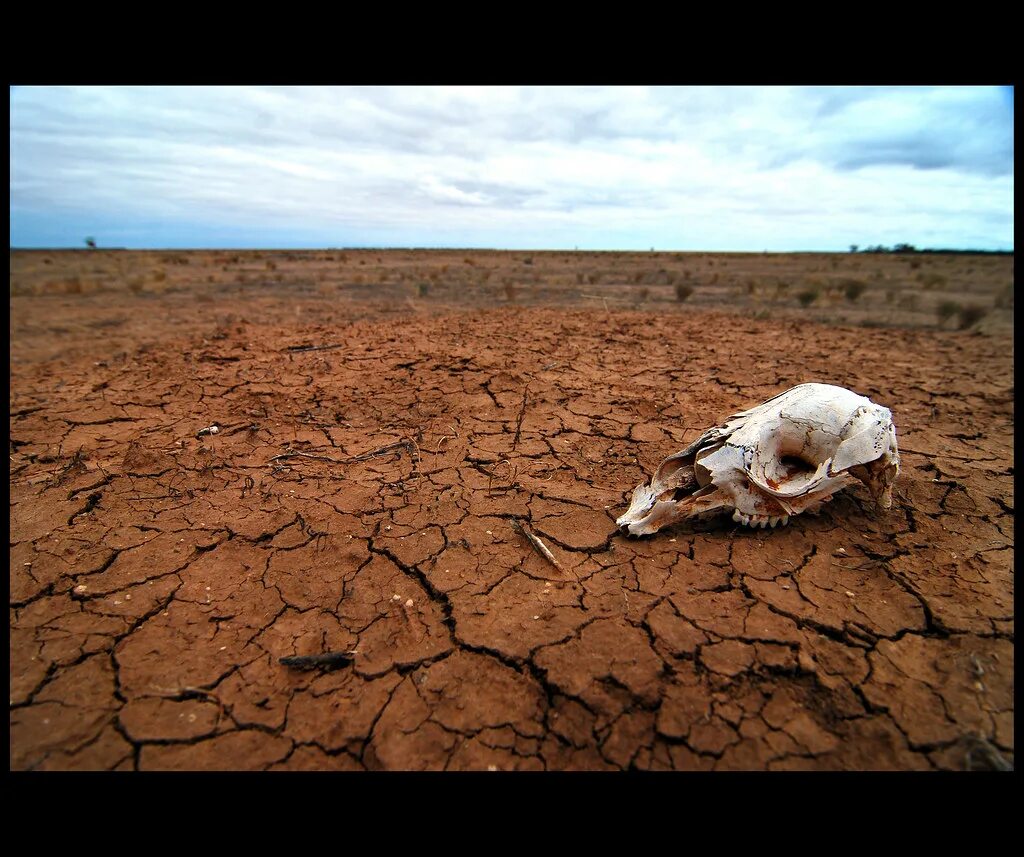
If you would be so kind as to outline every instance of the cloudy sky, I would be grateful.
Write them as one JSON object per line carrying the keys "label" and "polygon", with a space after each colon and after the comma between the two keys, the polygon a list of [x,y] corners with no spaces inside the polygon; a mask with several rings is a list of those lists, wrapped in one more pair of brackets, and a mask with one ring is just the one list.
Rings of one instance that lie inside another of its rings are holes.
{"label": "cloudy sky", "polygon": [[10,92],[11,245],[16,246],[81,246],[88,235],[105,247],[309,247],[380,246],[774,251],[847,249],[851,243],[991,249],[1013,249],[1013,89],[1002,87],[484,87],[313,88],[15,87]]}

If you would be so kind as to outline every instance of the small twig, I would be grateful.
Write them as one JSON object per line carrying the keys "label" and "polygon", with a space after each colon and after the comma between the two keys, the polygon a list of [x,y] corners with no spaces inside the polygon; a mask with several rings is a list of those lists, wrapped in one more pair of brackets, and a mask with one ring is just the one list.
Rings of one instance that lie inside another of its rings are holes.
{"label": "small twig", "polygon": [[196,697],[207,698],[214,702],[223,710],[225,706],[217,695],[211,691],[197,687],[187,686],[175,689],[170,689],[154,686],[156,690],[160,692],[160,696],[177,701],[183,701],[196,698]]}
{"label": "small twig", "polygon": [[548,561],[557,568],[561,569],[560,564],[541,539],[529,531],[518,521],[514,519],[511,521],[512,529],[526,537],[537,552]]}
{"label": "small twig", "polygon": [[364,461],[399,449],[404,448],[419,461],[419,454],[417,445],[410,439],[396,442],[366,453],[344,459],[337,459],[332,457],[305,453],[289,448],[283,453],[269,459],[267,463],[288,458],[299,457],[341,464]]}
{"label": "small twig", "polygon": [[298,345],[288,346],[285,350],[292,353],[327,350],[333,350],[345,347],[339,344],[333,344],[331,345]]}
{"label": "small twig", "polygon": [[298,669],[307,670],[319,668],[330,669],[350,664],[353,660],[354,651],[345,652],[329,652],[315,655],[283,657],[278,659],[280,664]]}
{"label": "small twig", "polygon": [[326,456],[316,455],[297,451],[289,448],[286,452],[270,458],[268,463],[274,461],[296,457],[300,457],[337,463],[346,463],[345,461]]}
{"label": "small twig", "polygon": [[521,428],[525,413],[527,402],[527,396],[530,383],[529,381],[524,388],[524,390],[521,405],[517,419],[516,428],[512,446],[513,450],[516,449],[520,439]]}

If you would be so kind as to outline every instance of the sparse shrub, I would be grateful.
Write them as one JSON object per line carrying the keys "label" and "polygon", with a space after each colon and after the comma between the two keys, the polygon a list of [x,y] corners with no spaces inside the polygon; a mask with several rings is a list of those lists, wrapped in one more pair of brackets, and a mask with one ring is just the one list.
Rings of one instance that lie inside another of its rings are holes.
{"label": "sparse shrub", "polygon": [[694,293],[694,287],[686,283],[677,283],[675,286],[675,297],[678,302],[684,302]]}
{"label": "sparse shrub", "polygon": [[962,309],[960,304],[951,300],[946,300],[938,304],[936,311],[940,324],[945,323]]}
{"label": "sparse shrub", "polygon": [[796,297],[802,307],[808,307],[818,299],[820,295],[820,290],[817,288],[807,288],[797,293]]}
{"label": "sparse shrub", "polygon": [[1011,281],[1007,286],[1002,289],[995,300],[995,307],[1002,309],[1013,308],[1014,304],[1014,285]]}
{"label": "sparse shrub", "polygon": [[600,275],[594,274],[589,274],[587,278],[588,283],[592,285],[597,283]]}
{"label": "sparse shrub", "polygon": [[515,285],[507,281],[504,285],[504,292],[506,300],[513,303],[516,299],[518,290]]}
{"label": "sparse shrub", "polygon": [[144,286],[144,282],[143,278],[138,276],[130,279],[127,282],[128,289],[134,294],[140,294],[143,290]]}
{"label": "sparse shrub", "polygon": [[917,278],[925,290],[930,290],[937,286],[944,286],[947,282],[947,278],[940,274],[933,272],[920,272]]}
{"label": "sparse shrub", "polygon": [[862,281],[854,279],[846,279],[843,284],[843,292],[847,300],[854,303],[863,293],[867,289],[867,284]]}
{"label": "sparse shrub", "polygon": [[265,264],[266,264],[266,269],[270,271],[275,271],[277,268],[277,264],[272,260],[267,260]]}
{"label": "sparse shrub", "polygon": [[910,259],[909,262],[911,269],[915,270],[919,269],[921,265],[921,261],[918,259]]}
{"label": "sparse shrub", "polygon": [[430,283],[426,282],[420,282],[417,288],[419,297],[424,298],[428,296],[430,289]]}
{"label": "sparse shrub", "polygon": [[533,262],[533,257],[524,257],[522,261],[524,265],[533,265],[534,261]]}
{"label": "sparse shrub", "polygon": [[972,327],[988,314],[989,309],[978,305],[968,305],[959,309],[958,316],[958,328],[961,330],[966,330]]}
{"label": "sparse shrub", "polygon": [[83,285],[80,277],[74,276],[65,282],[64,289],[67,294],[81,294],[83,290]]}
{"label": "sparse shrub", "polygon": [[641,302],[645,302],[649,299],[650,295],[650,289],[645,286],[639,290],[639,299]]}
{"label": "sparse shrub", "polygon": [[166,280],[167,276],[166,272],[162,270],[157,270],[153,275],[154,281],[158,282],[162,282]]}
{"label": "sparse shrub", "polygon": [[747,294],[751,295],[755,294],[756,290],[756,281],[752,280],[748,280],[745,286]]}

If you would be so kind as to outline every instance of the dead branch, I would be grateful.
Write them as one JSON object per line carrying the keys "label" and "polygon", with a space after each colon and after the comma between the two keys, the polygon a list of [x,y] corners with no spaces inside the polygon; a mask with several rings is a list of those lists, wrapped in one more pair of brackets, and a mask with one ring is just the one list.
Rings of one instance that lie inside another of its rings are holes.
{"label": "dead branch", "polygon": [[288,346],[285,351],[293,353],[340,349],[344,347],[344,345],[336,344],[331,344],[329,345],[298,345]]}
{"label": "dead branch", "polygon": [[517,419],[516,428],[512,446],[513,450],[516,449],[520,439],[521,428],[525,413],[527,401],[527,395],[530,384],[529,381],[524,388],[521,405]]}
{"label": "dead branch", "polygon": [[402,440],[362,454],[343,459],[339,459],[328,456],[306,453],[289,448],[283,453],[269,459],[267,464],[279,460],[298,457],[324,461],[332,463],[343,464],[364,461],[401,449],[405,449],[419,462],[419,450],[415,442],[411,440]]}
{"label": "dead branch", "polygon": [[561,570],[561,566],[557,560],[541,539],[531,532],[517,520],[513,519],[511,523],[513,530],[525,536],[528,540],[533,548],[544,558],[554,566]]}

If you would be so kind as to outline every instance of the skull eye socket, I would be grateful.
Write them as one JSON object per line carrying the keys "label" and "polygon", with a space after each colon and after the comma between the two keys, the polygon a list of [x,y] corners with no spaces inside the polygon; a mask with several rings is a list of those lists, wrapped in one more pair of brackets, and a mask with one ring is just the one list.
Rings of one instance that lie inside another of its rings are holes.
{"label": "skull eye socket", "polygon": [[785,470],[786,478],[789,479],[799,474],[816,472],[817,466],[797,455],[783,455],[780,459],[780,463]]}

